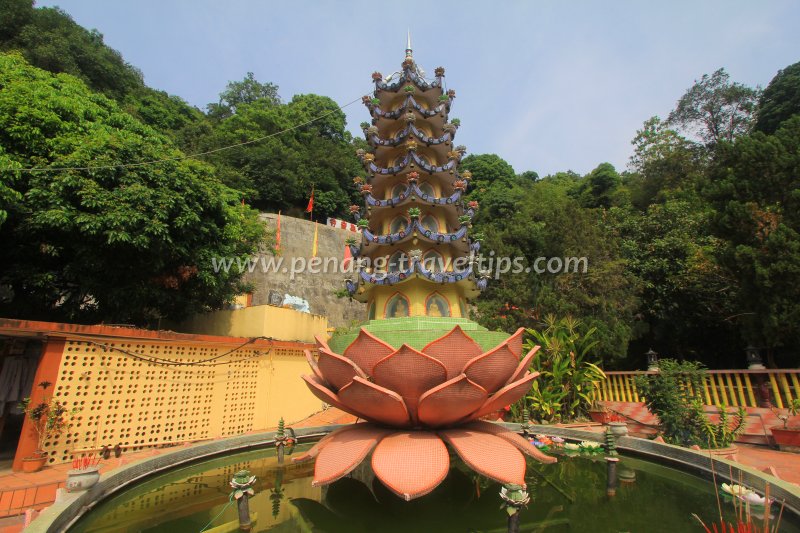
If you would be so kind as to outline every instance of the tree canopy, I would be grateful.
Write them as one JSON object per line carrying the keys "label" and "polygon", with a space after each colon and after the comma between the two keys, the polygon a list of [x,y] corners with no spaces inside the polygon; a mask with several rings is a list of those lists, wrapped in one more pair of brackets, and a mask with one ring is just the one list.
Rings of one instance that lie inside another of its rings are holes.
{"label": "tree canopy", "polygon": [[[0,313],[6,316],[86,322],[98,320],[142,324],[164,317],[179,318],[190,312],[219,307],[244,290],[237,272],[213,272],[213,257],[240,257],[254,253],[264,233],[254,211],[241,205],[239,193],[221,184],[209,165],[189,160],[173,160],[153,165],[124,167],[119,165],[179,157],[181,153],[166,137],[122,111],[114,101],[92,91],[80,80],[68,74],[53,75],[31,66],[18,54],[0,54],[0,165],[4,168],[40,168],[34,172],[3,171],[0,192],[0,209],[8,214],[0,229],[6,257],[0,268],[0,283],[8,294],[0,303]],[[63,167],[79,167],[67,171],[47,170]],[[79,170],[88,166],[101,168]]]}
{"label": "tree canopy", "polygon": [[755,129],[763,133],[770,134],[774,133],[783,122],[800,113],[800,62],[793,64],[778,72],[761,95],[759,105]]}

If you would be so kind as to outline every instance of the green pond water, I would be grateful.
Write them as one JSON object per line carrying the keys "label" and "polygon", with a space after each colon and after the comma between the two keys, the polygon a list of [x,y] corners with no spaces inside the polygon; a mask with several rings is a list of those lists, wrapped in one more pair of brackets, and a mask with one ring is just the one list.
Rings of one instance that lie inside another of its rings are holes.
{"label": "green pond water", "polygon": [[[474,474],[453,456],[449,476],[433,493],[408,503],[389,492],[370,472],[367,461],[350,476],[324,488],[312,488],[313,463],[296,465],[288,458],[283,468],[277,465],[274,449],[240,453],[176,469],[143,482],[101,503],[69,530],[73,533],[105,532],[198,533],[209,524],[207,533],[238,532],[236,503],[229,505],[229,481],[236,471],[246,468],[258,477],[249,510],[256,520],[252,531],[353,533],[368,532],[448,532],[471,533],[506,532],[506,513],[500,510],[499,485]],[[705,531],[692,516],[694,512],[709,524],[718,519],[717,501],[712,482],[659,464],[623,456],[617,470],[624,477],[635,476],[635,482],[619,482],[615,497],[606,496],[606,463],[602,455],[560,456],[557,465],[528,464],[527,483],[532,502],[521,514],[521,532],[680,532]],[[784,512],[780,532],[800,533],[797,517]],[[735,515],[732,502],[721,497],[723,513],[731,521]],[[771,510],[773,522],[781,508],[775,503]],[[753,509],[753,516],[763,516],[764,509]]]}

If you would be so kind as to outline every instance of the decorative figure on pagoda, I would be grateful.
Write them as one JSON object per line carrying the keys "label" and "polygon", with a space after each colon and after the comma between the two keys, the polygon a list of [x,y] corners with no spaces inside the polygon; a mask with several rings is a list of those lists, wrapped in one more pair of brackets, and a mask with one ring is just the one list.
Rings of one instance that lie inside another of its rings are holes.
{"label": "decorative figure on pagoda", "polygon": [[435,81],[425,80],[413,57],[410,35],[401,71],[386,78],[373,72],[374,96],[362,99],[372,115],[372,124],[361,124],[372,149],[357,151],[367,175],[353,180],[363,195],[365,206],[350,208],[362,231],[356,278],[346,281],[351,297],[367,304],[369,320],[356,334],[343,333],[326,342],[317,337],[318,358],[305,352],[314,375],[304,377],[311,392],[324,402],[365,420],[331,432],[298,460],[316,458],[314,485],[328,484],[348,474],[370,454],[373,473],[392,491],[406,500],[427,494],[444,480],[451,464],[445,442],[474,470],[498,482],[525,488],[525,453],[545,463],[556,462],[519,435],[499,425],[481,419],[524,397],[539,374],[527,371],[538,347],[522,357],[522,328],[512,335],[490,331],[467,319],[467,302],[487,286],[488,274],[473,269],[480,239],[467,236],[478,204],[465,199],[471,173],[457,169],[466,149],[452,144],[460,120],[447,118],[456,93],[443,87],[444,68],[438,67]]}

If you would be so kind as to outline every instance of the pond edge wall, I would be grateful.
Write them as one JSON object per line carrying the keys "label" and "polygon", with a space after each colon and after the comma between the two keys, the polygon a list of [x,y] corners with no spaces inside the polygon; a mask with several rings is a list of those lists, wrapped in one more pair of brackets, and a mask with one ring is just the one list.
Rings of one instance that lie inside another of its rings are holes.
{"label": "pond edge wall", "polygon": [[[80,518],[103,500],[148,477],[195,462],[231,453],[236,453],[274,444],[275,431],[246,435],[189,446],[151,458],[141,460],[103,475],[99,483],[87,492],[67,495],[66,501],[57,502],[46,509],[25,529],[26,533],[61,533],[76,523]],[[631,437],[620,437],[617,441],[617,449],[685,470],[705,478],[710,477],[712,461],[718,483],[726,481],[740,482],[763,493],[766,483],[770,484],[771,497],[777,501],[784,500],[787,509],[800,517],[800,487],[735,462],[719,459],[713,459],[701,452],[667,444]],[[559,436],[571,440],[594,440],[598,437],[597,433],[575,429],[550,426],[532,425],[531,432]],[[301,442],[321,436],[343,426],[333,425],[297,429],[296,434]],[[510,429],[521,432],[520,424],[502,424]]]}

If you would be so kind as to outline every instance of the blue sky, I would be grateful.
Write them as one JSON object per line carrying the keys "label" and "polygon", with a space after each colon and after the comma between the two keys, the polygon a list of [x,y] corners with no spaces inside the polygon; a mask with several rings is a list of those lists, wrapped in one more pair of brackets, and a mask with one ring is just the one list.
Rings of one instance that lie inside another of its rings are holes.
{"label": "blue sky", "polygon": [[[147,85],[178,95],[200,108],[215,100],[227,82],[254,71],[257,80],[277,83],[284,101],[299,93],[318,93],[344,104],[371,91],[370,75],[375,69],[387,74],[397,69],[403,58],[407,28],[411,29],[415,59],[430,73],[439,65],[446,67],[446,84],[458,93],[450,116],[462,119],[457,141],[473,153],[496,153],[511,163],[517,172],[533,169],[542,175],[568,169],[584,174],[605,160],[623,169],[631,153],[631,141],[644,120],[653,115],[666,116],[694,80],[723,66],[740,83],[765,86],[779,69],[800,60],[800,2],[793,0],[738,1],[534,1],[379,2],[199,0],[60,0],[36,2],[40,6],[58,5],[83,26],[100,30],[108,44],[143,72]],[[369,117],[359,102],[346,109],[349,129],[360,135],[358,124]]]}

